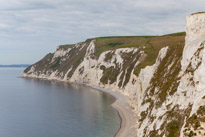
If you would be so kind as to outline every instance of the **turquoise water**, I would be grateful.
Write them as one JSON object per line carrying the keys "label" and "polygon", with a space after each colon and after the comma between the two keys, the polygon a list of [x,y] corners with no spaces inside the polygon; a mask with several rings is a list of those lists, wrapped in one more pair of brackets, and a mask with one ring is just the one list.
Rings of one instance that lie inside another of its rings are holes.
{"label": "turquoise water", "polygon": [[14,68],[0,68],[0,137],[113,137],[120,127],[120,119],[117,112],[109,105],[114,102],[114,98],[112,96],[81,85],[73,85],[64,83],[54,82],[32,79],[26,79],[18,78],[24,69]]}

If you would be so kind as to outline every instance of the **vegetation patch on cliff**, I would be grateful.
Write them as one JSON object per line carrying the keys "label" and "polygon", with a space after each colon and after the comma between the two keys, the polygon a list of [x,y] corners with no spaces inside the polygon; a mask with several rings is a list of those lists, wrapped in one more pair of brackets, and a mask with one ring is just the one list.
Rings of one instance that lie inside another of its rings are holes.
{"label": "vegetation patch on cliff", "polygon": [[76,45],[74,44],[64,44],[66,45],[61,45],[57,47],[60,49],[64,49],[64,50],[69,48],[73,48],[72,47]]}
{"label": "vegetation patch on cliff", "polygon": [[200,106],[195,114],[194,114],[186,120],[186,122],[185,127],[183,133],[184,131],[184,136],[190,137],[195,136],[205,136],[205,132],[203,133],[205,127],[201,125],[201,123],[205,124],[205,106]]}
{"label": "vegetation patch on cliff", "polygon": [[[167,36],[157,37],[150,40],[148,44],[151,45],[146,47],[148,48],[149,46],[149,53],[147,58],[148,60],[149,59],[149,55],[153,55],[151,56],[150,57],[150,63],[152,63],[152,61],[151,57],[155,56],[155,61],[157,57],[157,54],[153,51],[157,51],[162,48],[161,47],[156,45],[165,45],[169,47],[169,48],[166,55],[161,61],[158,67],[155,72],[153,77],[150,82],[150,86],[145,92],[145,96],[143,100],[144,100],[142,104],[143,105],[148,103],[149,105],[148,109],[145,111],[141,113],[140,122],[140,126],[147,117],[149,119],[151,123],[153,122],[152,113],[153,110],[159,108],[166,99],[168,95],[171,96],[177,91],[177,88],[179,84],[179,73],[181,69],[181,65],[180,61],[182,57],[183,50],[185,42],[185,37],[184,35],[178,36],[178,33],[177,36],[173,35],[174,36]],[[164,133],[166,136],[173,137],[177,137],[179,136],[179,132],[182,126],[184,121],[184,117],[181,116],[188,112],[188,110],[180,112],[180,110],[176,108],[173,108],[169,111],[163,116],[161,117],[165,117],[169,121],[165,121],[162,125],[159,133],[154,128],[149,134],[151,136],[162,136]],[[145,130],[145,134],[148,134],[147,131]],[[167,106],[168,111],[169,110],[169,106]],[[146,59],[144,63],[146,62],[147,60]]]}
{"label": "vegetation patch on cliff", "polygon": [[35,66],[35,72],[38,72],[36,73],[41,72],[44,70],[48,69],[49,67],[49,65],[52,59],[54,54],[52,53],[50,53],[48,54],[39,61],[33,65],[30,66],[23,71],[26,73],[30,70],[32,66]]}
{"label": "vegetation patch on cliff", "polygon": [[[76,69],[83,60],[85,56],[88,45],[86,44],[85,46],[84,44],[82,48],[82,45],[78,46],[79,47],[74,46],[69,53],[69,58],[68,58],[63,61],[62,62],[58,69],[59,72],[63,72],[65,74],[67,70],[71,69],[67,76],[68,80],[71,77]],[[82,50],[79,50],[80,49]]]}
{"label": "vegetation patch on cliff", "polygon": [[[150,85],[152,85],[148,88],[147,95],[148,96],[157,96],[157,106],[160,107],[162,103],[166,100],[167,95],[172,95],[176,92],[179,82],[178,83],[179,77],[179,73],[181,69],[181,65],[180,61],[182,57],[182,54],[184,46],[185,41],[183,36],[180,36],[180,39],[173,41],[170,39],[172,41],[167,40],[167,46],[169,43],[169,48],[167,54],[164,59],[163,59],[155,72],[153,77],[151,80]],[[157,87],[157,91],[156,89]]]}
{"label": "vegetation patch on cliff", "polygon": [[126,37],[102,37],[96,38],[96,47],[95,56],[98,57],[99,57],[101,53],[106,52],[104,51],[112,50],[120,48],[133,47],[137,47],[143,45],[143,43],[144,43],[149,39],[155,36],[126,36],[128,37],[124,36]]}

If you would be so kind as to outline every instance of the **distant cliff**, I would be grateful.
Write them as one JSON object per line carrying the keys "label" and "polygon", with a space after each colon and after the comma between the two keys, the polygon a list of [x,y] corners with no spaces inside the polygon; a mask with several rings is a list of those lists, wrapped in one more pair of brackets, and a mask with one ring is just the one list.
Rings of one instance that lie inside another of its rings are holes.
{"label": "distant cliff", "polygon": [[27,68],[23,73],[23,77],[45,78],[47,79],[78,83],[85,83],[108,88],[112,90],[118,91],[130,97],[129,103],[133,109],[139,116],[138,125],[138,137],[174,137],[185,136],[189,137],[194,135],[201,136],[205,136],[205,60],[205,51],[204,47],[205,41],[205,13],[196,13],[187,17],[186,33],[178,33],[156,37],[152,36],[126,37],[105,37],[89,39],[83,42],[73,45],[63,45],[58,47],[55,53],[48,53],[43,59]]}

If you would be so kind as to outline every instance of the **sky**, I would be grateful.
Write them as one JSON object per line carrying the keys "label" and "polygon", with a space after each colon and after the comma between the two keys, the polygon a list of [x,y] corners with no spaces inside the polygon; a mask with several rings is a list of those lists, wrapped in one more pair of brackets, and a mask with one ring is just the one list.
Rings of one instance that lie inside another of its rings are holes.
{"label": "sky", "polygon": [[0,0],[0,64],[32,64],[34,63],[50,52],[54,52],[58,45],[67,44],[71,44],[83,41],[89,38],[104,36],[122,36],[145,35],[160,35],[184,31],[186,22],[186,16],[195,12],[204,11],[205,0]]}

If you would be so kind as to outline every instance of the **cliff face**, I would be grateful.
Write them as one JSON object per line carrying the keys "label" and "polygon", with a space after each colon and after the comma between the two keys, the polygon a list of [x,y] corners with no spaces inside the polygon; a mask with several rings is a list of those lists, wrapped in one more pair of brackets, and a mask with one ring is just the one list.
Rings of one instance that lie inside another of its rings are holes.
{"label": "cliff face", "polygon": [[133,109],[139,116],[138,125],[138,137],[148,136],[146,137],[163,136],[172,137],[197,135],[198,136],[204,136],[205,130],[205,78],[204,74],[205,70],[205,52],[204,48],[205,40],[205,13],[191,15],[187,17],[186,38],[184,33],[180,33],[163,36],[155,37],[107,37],[91,39],[75,45],[64,45],[57,48],[56,52],[46,55],[43,59],[27,68],[23,73],[23,77],[43,78],[70,82],[90,84],[118,91],[130,97],[129,103]]}

